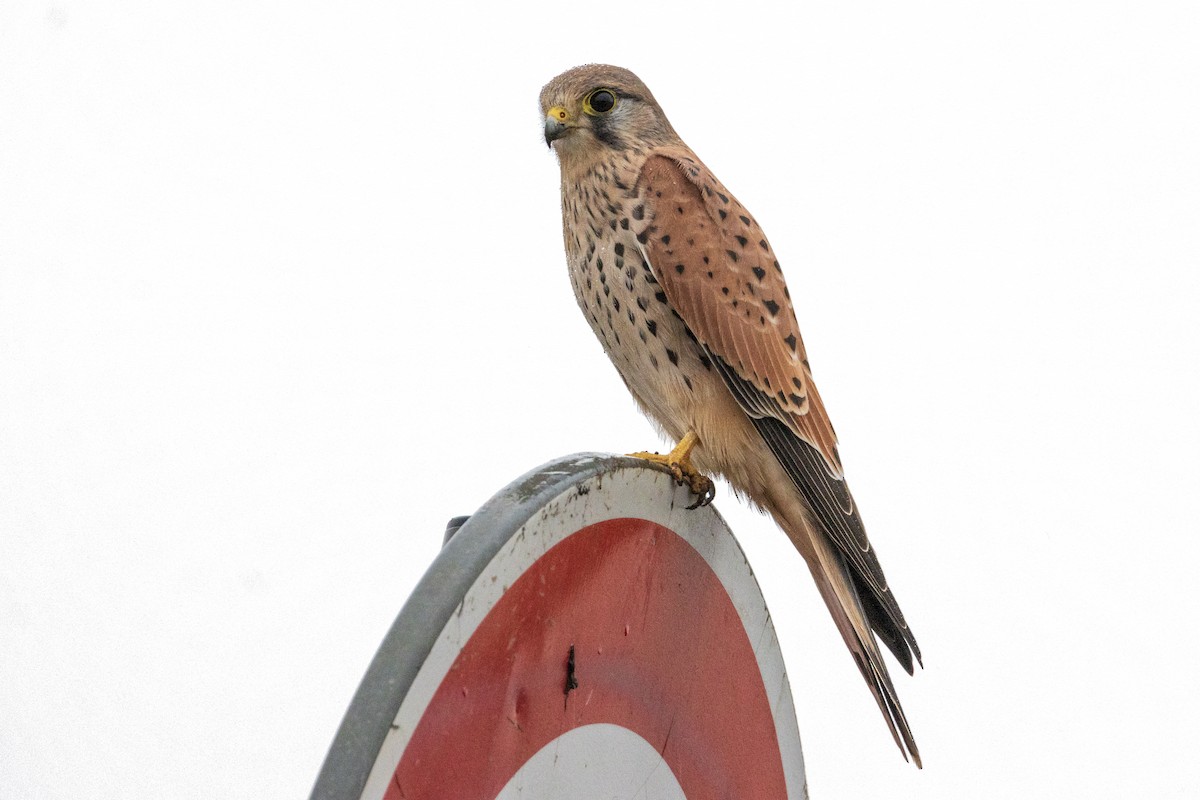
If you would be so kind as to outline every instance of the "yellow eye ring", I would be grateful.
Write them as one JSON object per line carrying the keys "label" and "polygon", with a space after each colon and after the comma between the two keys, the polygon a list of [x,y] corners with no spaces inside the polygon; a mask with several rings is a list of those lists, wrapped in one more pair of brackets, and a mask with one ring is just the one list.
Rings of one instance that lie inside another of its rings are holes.
{"label": "yellow eye ring", "polygon": [[583,112],[593,116],[598,116],[609,113],[616,107],[618,95],[614,90],[606,88],[597,88],[589,93],[583,100]]}

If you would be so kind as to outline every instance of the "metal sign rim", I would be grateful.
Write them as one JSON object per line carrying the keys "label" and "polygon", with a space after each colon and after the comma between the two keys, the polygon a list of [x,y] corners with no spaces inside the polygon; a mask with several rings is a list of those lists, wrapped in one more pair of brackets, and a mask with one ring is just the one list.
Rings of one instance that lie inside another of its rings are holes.
{"label": "metal sign rim", "polygon": [[[367,786],[382,786],[377,764],[385,749],[395,749],[397,734],[402,742],[411,723],[400,724],[399,715],[420,674],[423,694],[430,677],[421,673],[435,648],[452,617],[462,611],[462,603],[500,555],[517,540],[513,538],[545,512],[549,505],[604,484],[606,475],[622,473],[619,483],[633,480],[630,472],[654,471],[653,481],[635,481],[637,486],[658,485],[655,490],[672,509],[691,502],[686,490],[673,487],[654,465],[640,459],[596,453],[581,453],[553,460],[519,478],[482,506],[445,545],[402,609],[370,665],[344,717],[313,790],[312,798],[346,800],[362,797]],[[779,742],[785,762],[792,761],[788,782],[792,796],[806,796],[803,761],[786,674],[774,635],[770,634],[779,667],[769,669],[779,680],[775,689],[781,693],[772,704],[777,730],[789,743]],[[746,626],[746,612],[768,627],[770,620],[748,562],[744,564],[754,596],[742,595],[754,610],[738,612]],[[707,508],[698,513],[711,518],[702,528],[718,525],[743,563],[745,558],[734,536],[715,509]],[[767,650],[759,657],[760,672],[772,659]]]}

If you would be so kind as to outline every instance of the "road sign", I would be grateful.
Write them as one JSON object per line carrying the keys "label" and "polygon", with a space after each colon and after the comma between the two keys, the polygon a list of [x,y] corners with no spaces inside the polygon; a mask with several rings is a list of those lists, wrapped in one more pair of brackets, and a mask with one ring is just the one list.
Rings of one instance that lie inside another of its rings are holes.
{"label": "road sign", "polygon": [[404,607],[373,661],[344,719],[312,793],[314,800],[404,800],[522,798],[806,798],[804,766],[790,690],[769,613],[743,552],[714,508],[689,509],[691,492],[644,460],[584,453],[556,460],[526,475],[494,497],[455,531]]}

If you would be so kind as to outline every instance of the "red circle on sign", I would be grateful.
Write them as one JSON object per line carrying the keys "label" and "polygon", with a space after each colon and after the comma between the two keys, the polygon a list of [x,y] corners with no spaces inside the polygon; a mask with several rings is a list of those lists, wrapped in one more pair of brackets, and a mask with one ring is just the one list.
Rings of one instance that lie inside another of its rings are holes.
{"label": "red circle on sign", "polygon": [[[605,521],[583,528],[548,550],[505,592],[462,647],[410,738],[385,796],[388,800],[473,799],[492,800],[521,766],[550,741],[583,724],[611,723],[636,732],[662,755],[689,800],[736,797],[787,798],[786,784],[773,715],[751,643],[728,593],[703,557],[676,533],[650,521],[626,518]],[[568,654],[573,645],[575,688],[567,694]]]}

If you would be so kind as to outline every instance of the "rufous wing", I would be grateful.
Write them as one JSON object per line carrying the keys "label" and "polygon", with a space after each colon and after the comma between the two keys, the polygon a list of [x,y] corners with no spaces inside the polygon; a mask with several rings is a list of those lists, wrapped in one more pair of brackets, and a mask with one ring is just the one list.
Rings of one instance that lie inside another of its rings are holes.
{"label": "rufous wing", "polygon": [[909,673],[913,672],[913,654],[920,661],[920,651],[888,586],[842,474],[836,436],[812,377],[789,292],[778,261],[758,223],[693,154],[685,150],[678,153],[656,153],[647,158],[638,182],[649,209],[649,224],[640,237],[649,264],[673,308],[705,348],[730,389],[805,499],[826,533],[846,561],[872,627]]}

